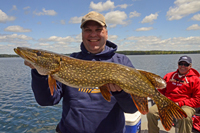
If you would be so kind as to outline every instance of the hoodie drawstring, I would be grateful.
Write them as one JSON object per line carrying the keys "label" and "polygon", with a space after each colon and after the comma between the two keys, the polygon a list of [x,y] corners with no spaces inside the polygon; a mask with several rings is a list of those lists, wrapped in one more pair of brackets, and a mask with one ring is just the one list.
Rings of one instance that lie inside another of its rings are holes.
{"label": "hoodie drawstring", "polygon": [[[174,80],[174,76],[179,73],[174,73],[171,79]],[[185,75],[183,76],[185,76],[185,80],[187,84],[189,83]]]}
{"label": "hoodie drawstring", "polygon": [[185,75],[186,84],[187,83],[188,84],[189,83]]}

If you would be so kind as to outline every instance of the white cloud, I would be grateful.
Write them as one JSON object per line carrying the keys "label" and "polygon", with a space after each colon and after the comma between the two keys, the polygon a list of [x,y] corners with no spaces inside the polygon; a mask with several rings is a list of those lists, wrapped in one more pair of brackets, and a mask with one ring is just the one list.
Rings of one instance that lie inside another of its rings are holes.
{"label": "white cloud", "polygon": [[129,13],[129,18],[138,17],[142,14],[140,13],[139,13],[136,11],[132,12]]}
{"label": "white cloud", "polygon": [[29,11],[30,7],[28,6],[23,8],[25,14],[29,14],[30,13],[30,9]]}
{"label": "white cloud", "polygon": [[79,34],[78,35],[73,37],[71,36],[64,37],[52,36],[48,38],[41,38],[39,39],[37,44],[39,48],[41,48],[52,51],[59,53],[70,53],[74,52],[79,51],[80,47],[80,42],[81,44],[82,38],[81,33]]}
{"label": "white cloud", "polygon": [[80,42],[81,44],[82,40],[82,33],[78,34],[75,38],[76,42]]}
{"label": "white cloud", "polygon": [[191,18],[193,20],[200,21],[200,14],[197,14],[195,15]]}
{"label": "white cloud", "polygon": [[116,11],[112,11],[105,14],[106,23],[109,24],[111,24],[111,26],[116,26],[117,24],[124,25],[125,25],[129,22],[126,21],[127,17],[126,13],[124,11],[120,11],[118,10]]}
{"label": "white cloud", "polygon": [[[126,13],[123,11],[115,10],[117,11],[112,11],[105,14],[104,16],[106,20],[106,23],[111,25],[108,26],[111,28],[116,27],[119,23],[120,25],[124,25],[128,24],[128,21],[126,21],[127,17]],[[126,4],[124,4],[116,6],[113,4],[115,3],[110,0],[107,0],[107,1],[103,3],[104,2],[100,2],[96,4],[92,1],[90,4],[90,8],[91,8],[96,11],[98,12],[105,11],[111,9],[113,9],[117,7],[123,8],[127,8],[128,5]],[[70,18],[69,23],[81,23],[81,20],[83,16],[79,17],[75,16],[75,17]],[[137,13],[136,11],[135,13]]]}
{"label": "white cloud", "polygon": [[108,40],[113,41],[117,39],[119,37],[116,35],[108,35]]}
{"label": "white cloud", "polygon": [[[2,44],[4,45],[2,45],[4,49],[1,51],[0,50],[0,54],[1,52],[5,53],[3,52],[9,52],[10,54],[11,50],[14,54],[13,48],[19,46],[25,46],[29,45],[29,41],[33,40],[33,38],[32,37],[28,37],[28,36],[22,34],[22,35],[15,34],[5,35],[1,35],[0,33],[0,45]],[[6,49],[8,50],[9,48],[9,51],[6,51]]]}
{"label": "white cloud", "polygon": [[115,3],[110,1],[110,0],[108,0],[104,3],[100,2],[96,4],[92,1],[90,4],[90,8],[96,11],[100,12],[105,11],[110,9],[114,9],[115,8],[114,4]]}
{"label": "white cloud", "polygon": [[[134,41],[133,40],[140,42],[140,43],[153,44],[152,42],[160,42],[161,40],[162,39],[155,36],[138,36],[140,37],[135,36],[131,36],[126,38],[128,40]],[[147,43],[148,42],[150,43]]]}
{"label": "white cloud", "polygon": [[195,1],[193,0],[176,0],[174,3],[174,4],[179,5],[181,5],[187,3]]}
{"label": "white cloud", "polygon": [[60,20],[60,23],[63,25],[67,24],[66,23],[66,21],[64,20]]}
{"label": "white cloud", "polygon": [[51,44],[47,43],[39,43],[40,46],[49,46]]}
{"label": "white cloud", "polygon": [[37,12],[35,11],[32,13],[38,16],[44,15],[55,16],[57,13],[53,10],[45,10],[45,7],[44,9],[43,7],[42,12]]}
{"label": "white cloud", "polygon": [[17,10],[17,9],[16,5],[13,5],[11,11],[16,10]]}
{"label": "white cloud", "polygon": [[153,23],[153,20],[156,20],[158,16],[158,13],[154,13],[156,14],[150,14],[150,15],[145,17],[141,22],[142,23]]}
{"label": "white cloud", "polygon": [[125,9],[129,6],[126,4],[121,4],[123,5],[119,5],[115,7],[119,7],[123,9]]}
{"label": "white cloud", "polygon": [[4,29],[4,31],[13,32],[31,32],[31,30],[29,29],[24,29],[23,27],[19,26],[15,25],[17,26],[8,26],[8,27]]}
{"label": "white cloud", "polygon": [[95,4],[93,1],[90,3],[90,7],[91,9],[96,11],[99,12],[110,10],[114,10],[113,9],[118,7],[124,9],[125,9],[129,6],[130,6],[132,5],[123,4],[115,6],[114,4],[115,3],[110,0],[107,0],[107,1],[103,3],[104,2],[99,2]]}
{"label": "white cloud", "polygon": [[6,38],[11,39],[15,39],[28,40],[32,40],[32,37],[29,37],[25,35],[11,34],[12,35],[7,35]]}
{"label": "white cloud", "polygon": [[52,36],[48,38],[46,39],[47,38],[43,38],[39,39],[39,42],[58,42],[62,43],[63,42],[67,43],[71,42],[75,42],[75,39],[74,38],[69,36],[65,37]]}
{"label": "white cloud", "polygon": [[70,18],[69,23],[81,23],[81,20],[83,16],[79,17],[75,16],[77,17],[74,17]]}
{"label": "white cloud", "polygon": [[193,13],[200,11],[200,1],[198,0],[177,0],[174,2],[175,6],[174,7],[170,7],[168,12],[167,13],[167,19],[171,21],[172,20],[177,20],[181,19],[186,16]]}
{"label": "white cloud", "polygon": [[0,11],[0,23],[4,23],[8,21],[13,21],[17,18],[13,16],[7,16],[6,12],[5,14],[1,9]]}
{"label": "white cloud", "polygon": [[[128,44],[123,46],[123,50],[131,49],[138,50],[172,50],[186,50],[185,48],[187,45],[187,50],[196,50],[197,48],[200,44],[200,36],[182,37],[177,37],[165,39],[159,38],[161,37],[153,36],[138,36],[140,37],[135,36],[131,36],[126,38],[127,41],[126,44]],[[122,42],[124,43],[126,42]]]}
{"label": "white cloud", "polygon": [[141,27],[143,28],[139,28],[134,31],[148,31],[153,29],[153,27]]}
{"label": "white cloud", "polygon": [[187,38],[183,37],[174,37],[172,40],[173,43],[177,45],[199,45],[200,40],[200,36],[192,36],[190,37],[185,37]]}
{"label": "white cloud", "polygon": [[28,6],[23,8],[25,10],[30,9],[30,7]]}
{"label": "white cloud", "polygon": [[185,30],[200,30],[200,26],[198,24],[194,24],[190,26]]}
{"label": "white cloud", "polygon": [[117,24],[112,24],[108,26],[111,28],[113,28],[117,26]]}
{"label": "white cloud", "polygon": [[[199,48],[200,43],[200,36],[180,37],[178,37],[163,39],[161,37],[153,36],[130,36],[126,38],[119,40],[119,37],[116,35],[110,35],[109,34],[108,39],[114,42],[116,41],[119,47],[119,50],[171,50],[186,50],[185,47],[187,47],[187,50],[195,50]],[[32,44],[33,41],[29,41],[34,39],[25,35],[19,35],[15,34],[9,35],[1,35],[0,33],[0,45],[3,49],[2,51],[0,47],[0,53],[11,52],[13,52],[13,48],[19,46],[24,46],[31,47],[33,46],[38,48],[56,52],[59,53],[70,53],[74,52],[79,51],[80,47],[81,39],[81,33],[76,36],[72,37],[70,36],[64,37],[52,36],[48,38],[42,38],[38,40],[35,44]],[[6,49],[10,49],[7,52]],[[7,43],[6,45],[4,44]]]}

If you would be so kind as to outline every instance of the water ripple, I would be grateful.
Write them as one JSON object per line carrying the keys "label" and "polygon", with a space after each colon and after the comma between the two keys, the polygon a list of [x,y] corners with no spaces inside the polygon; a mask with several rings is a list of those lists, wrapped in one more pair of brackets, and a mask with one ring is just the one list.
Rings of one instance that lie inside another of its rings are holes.
{"label": "water ripple", "polygon": [[23,60],[19,58],[0,58],[0,68],[1,66],[0,73],[1,73],[0,78],[1,79],[0,86],[0,129],[1,133],[51,133],[55,133],[55,128],[59,121],[61,116],[61,105],[58,105],[50,107],[42,107],[37,104],[33,95],[31,88],[31,84],[30,69],[23,64]]}
{"label": "water ripple", "polygon": [[[31,80],[30,69],[23,64],[23,60],[20,58],[0,58],[0,80],[1,78],[0,87],[0,132],[3,133],[55,133],[55,128],[61,117],[61,108],[62,110],[61,104],[55,105],[57,106],[45,107],[39,106],[36,102],[31,89]],[[129,56],[129,57],[133,64],[136,68],[146,70],[157,74],[163,77],[167,72],[173,71],[177,69],[177,61],[181,55],[137,55],[135,56]],[[199,63],[200,54],[193,54],[189,56],[191,56],[193,60],[193,67],[200,71],[200,61]]]}

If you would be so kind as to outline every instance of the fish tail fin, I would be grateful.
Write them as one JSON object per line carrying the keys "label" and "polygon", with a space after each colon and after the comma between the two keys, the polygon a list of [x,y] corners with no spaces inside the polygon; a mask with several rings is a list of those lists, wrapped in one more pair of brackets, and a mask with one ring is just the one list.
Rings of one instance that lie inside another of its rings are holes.
{"label": "fish tail fin", "polygon": [[148,111],[148,104],[147,97],[142,97],[135,95],[131,94],[133,101],[135,104],[137,108],[140,112],[140,113],[144,115],[148,113],[149,109]]}
{"label": "fish tail fin", "polygon": [[175,103],[166,97],[164,95],[163,98],[162,98],[164,102],[164,105],[163,102],[156,103],[158,108],[160,119],[162,124],[165,129],[165,130],[169,131],[171,128],[173,124],[173,120],[174,118],[177,119],[183,119],[185,117],[186,119],[187,115],[176,103]]}

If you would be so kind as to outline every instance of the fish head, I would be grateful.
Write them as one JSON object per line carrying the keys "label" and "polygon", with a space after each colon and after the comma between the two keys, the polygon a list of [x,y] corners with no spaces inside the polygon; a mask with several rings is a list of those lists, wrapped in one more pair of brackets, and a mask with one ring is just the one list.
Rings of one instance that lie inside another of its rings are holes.
{"label": "fish head", "polygon": [[58,71],[59,71],[60,67],[61,60],[62,60],[59,54],[58,54],[51,52],[43,50],[37,49],[33,49],[25,47],[16,47],[18,48],[14,48],[15,53],[17,54],[25,60],[27,61],[36,68],[39,74],[44,75],[49,75]]}

